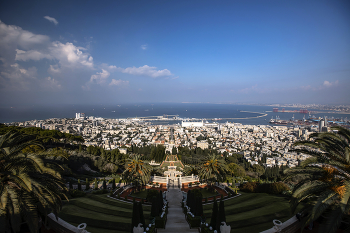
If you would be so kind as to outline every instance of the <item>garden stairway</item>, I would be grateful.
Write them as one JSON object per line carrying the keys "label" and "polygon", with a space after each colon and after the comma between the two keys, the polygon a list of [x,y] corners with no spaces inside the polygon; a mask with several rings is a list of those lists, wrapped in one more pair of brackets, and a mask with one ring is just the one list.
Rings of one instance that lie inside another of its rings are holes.
{"label": "garden stairway", "polygon": [[178,187],[174,186],[176,187],[170,186],[172,187],[168,187],[167,199],[169,208],[167,218],[166,229],[158,229],[158,233],[167,232],[173,233],[186,232],[194,232],[192,233],[198,232],[198,229],[190,229],[189,225],[186,220],[183,212],[181,206],[182,196],[183,196],[181,191]]}

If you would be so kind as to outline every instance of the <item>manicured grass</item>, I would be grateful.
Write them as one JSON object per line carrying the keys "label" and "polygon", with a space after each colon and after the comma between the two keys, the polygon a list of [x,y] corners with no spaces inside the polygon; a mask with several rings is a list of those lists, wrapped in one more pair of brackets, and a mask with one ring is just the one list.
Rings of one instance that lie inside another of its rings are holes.
{"label": "manicured grass", "polygon": [[[87,230],[92,233],[101,233],[103,232],[110,233],[114,232],[119,233],[130,232],[132,211],[132,203],[127,203],[112,199],[107,197],[106,194],[98,195],[94,195],[90,194],[85,197],[77,198],[65,203],[59,215],[60,218],[71,223],[76,226],[83,222],[87,223],[88,227]],[[143,206],[146,223],[147,225],[149,221],[150,211],[150,206]]]}
{"label": "manicured grass", "polygon": [[132,197],[141,198],[145,199],[147,196],[147,191],[145,190],[142,191],[134,193],[131,195]]}
{"label": "manicured grass", "polygon": [[[282,222],[287,220],[293,216],[290,210],[288,199],[286,197],[271,195],[263,193],[243,193],[242,191],[241,196],[225,201],[225,211],[227,224],[231,226],[233,232],[242,232],[257,233],[270,228],[274,226],[272,222],[275,218],[281,220]],[[203,206],[204,214],[207,218],[207,222],[210,223],[212,204]]]}
{"label": "manicured grass", "polygon": [[217,195],[218,193],[214,191],[215,192],[210,191],[206,189],[200,189],[200,190],[202,194],[203,198],[205,198]]}

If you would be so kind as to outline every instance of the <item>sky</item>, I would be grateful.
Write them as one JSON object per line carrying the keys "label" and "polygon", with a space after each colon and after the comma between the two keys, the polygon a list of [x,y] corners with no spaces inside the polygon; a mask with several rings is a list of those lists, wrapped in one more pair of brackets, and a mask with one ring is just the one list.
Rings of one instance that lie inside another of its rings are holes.
{"label": "sky", "polygon": [[256,0],[238,1],[175,0],[109,1],[20,1],[0,1],[0,107],[10,106],[70,104],[106,104],[172,102],[247,103],[257,103],[261,104],[284,103],[350,104],[350,1],[340,1],[311,0],[307,1]]}

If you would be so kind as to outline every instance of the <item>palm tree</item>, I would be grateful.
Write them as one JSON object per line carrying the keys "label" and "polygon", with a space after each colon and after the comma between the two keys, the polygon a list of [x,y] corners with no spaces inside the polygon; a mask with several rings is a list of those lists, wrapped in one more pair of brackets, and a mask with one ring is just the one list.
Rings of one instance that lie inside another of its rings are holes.
{"label": "palm tree", "polygon": [[149,181],[151,174],[152,167],[147,163],[142,160],[140,155],[131,155],[130,159],[128,159],[125,166],[125,170],[122,174],[122,176],[124,180],[133,182],[136,187],[140,185],[145,184]]}
{"label": "palm tree", "polygon": [[302,201],[307,202],[303,209],[305,216],[303,219],[303,226],[308,224],[317,219],[322,215],[328,220],[322,228],[323,232],[331,233],[336,231],[339,227],[342,220],[349,217],[350,205],[350,145],[350,130],[340,127],[333,127],[334,133],[314,133],[309,137],[313,140],[307,141],[301,141],[294,144],[296,147],[295,151],[313,156],[300,167],[293,169],[289,169],[285,172],[291,177],[297,175],[301,175],[302,179],[293,189],[291,204],[292,209],[295,213],[297,207]]}
{"label": "palm tree", "polygon": [[58,172],[51,168],[47,167],[42,159],[36,154],[25,154],[21,151],[29,146],[36,145],[42,147],[42,145],[36,141],[29,135],[24,135],[14,131],[10,131],[0,138],[0,194],[1,198],[0,213],[0,232],[19,232],[21,223],[25,222],[32,233],[38,232],[38,224],[40,218],[46,221],[47,215],[52,211],[56,216],[61,207],[61,196],[68,198],[63,194],[67,189]]}
{"label": "palm tree", "polygon": [[226,175],[228,172],[225,160],[220,157],[220,155],[210,155],[206,160],[202,166],[199,171],[199,174],[202,180],[206,180],[207,182],[212,183],[210,182],[222,181],[226,179]]}

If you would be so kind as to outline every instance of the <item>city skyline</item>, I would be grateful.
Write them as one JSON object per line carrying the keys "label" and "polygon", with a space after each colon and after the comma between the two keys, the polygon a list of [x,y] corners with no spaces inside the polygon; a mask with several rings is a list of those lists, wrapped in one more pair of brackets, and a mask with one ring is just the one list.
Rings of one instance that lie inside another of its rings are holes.
{"label": "city skyline", "polygon": [[105,2],[79,1],[30,1],[0,2],[0,86],[1,100],[0,107],[21,105],[70,104],[104,103],[108,104],[161,102],[284,103],[349,104],[350,74],[350,3],[346,1],[295,1],[291,2],[269,1],[185,1],[109,1]]}

